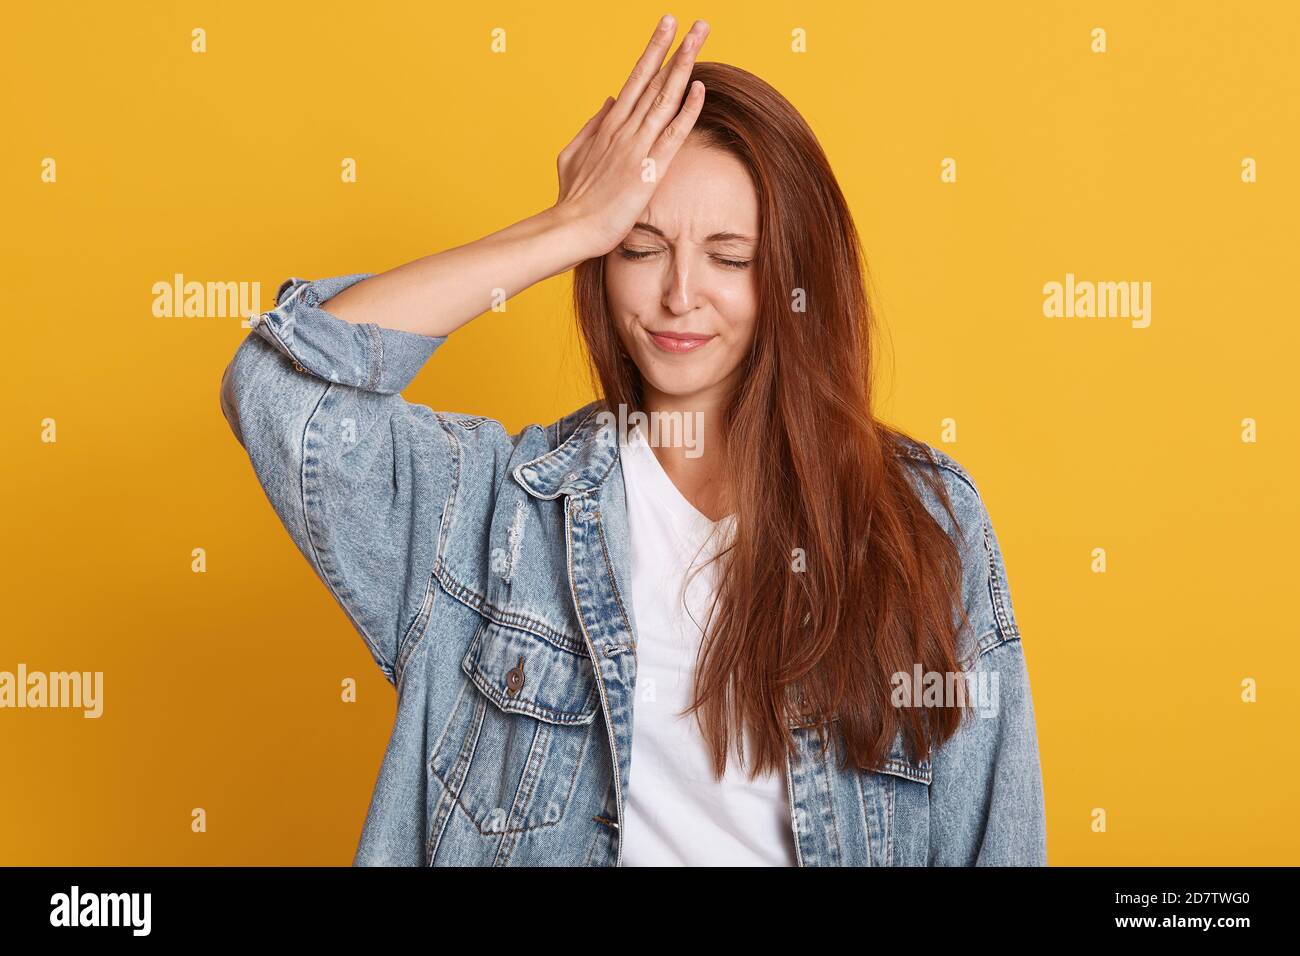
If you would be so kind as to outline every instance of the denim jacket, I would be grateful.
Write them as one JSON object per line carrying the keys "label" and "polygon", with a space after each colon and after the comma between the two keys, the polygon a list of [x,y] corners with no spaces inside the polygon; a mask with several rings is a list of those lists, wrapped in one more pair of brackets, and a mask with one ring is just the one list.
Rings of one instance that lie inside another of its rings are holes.
{"label": "denim jacket", "polygon": [[[399,395],[445,339],[338,320],[320,305],[369,273],[309,281],[291,277],[279,287],[274,310],[256,317],[221,378],[221,406],[279,520],[354,626],[397,695],[397,713],[353,863],[357,865],[621,865],[623,806],[636,779],[630,761],[637,670],[636,629],[630,595],[628,524],[617,442],[594,402],[545,427],[531,425],[514,435],[488,417],[432,411]],[[1045,865],[1044,804],[1034,716],[1025,661],[997,538],[972,477],[951,457],[920,443],[899,451],[912,470],[938,467],[963,529],[964,607],[971,623],[960,649],[974,677],[994,677],[996,712],[975,717],[924,761],[909,760],[900,737],[878,769],[839,768],[834,746],[821,753],[816,729],[790,724],[798,750],[787,759],[786,784],[797,862],[800,866]],[[917,483],[928,508],[950,535],[956,531],[932,491]]]}

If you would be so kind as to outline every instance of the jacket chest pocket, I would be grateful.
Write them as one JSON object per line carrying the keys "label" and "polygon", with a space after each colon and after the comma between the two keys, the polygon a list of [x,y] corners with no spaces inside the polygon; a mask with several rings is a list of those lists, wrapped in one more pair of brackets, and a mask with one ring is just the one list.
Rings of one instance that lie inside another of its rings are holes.
{"label": "jacket chest pocket", "polygon": [[461,662],[466,681],[451,719],[431,758],[430,768],[483,835],[533,830],[559,823],[575,796],[585,762],[594,758],[593,726],[600,703],[593,667],[583,644],[560,635],[545,636],[485,619]]}

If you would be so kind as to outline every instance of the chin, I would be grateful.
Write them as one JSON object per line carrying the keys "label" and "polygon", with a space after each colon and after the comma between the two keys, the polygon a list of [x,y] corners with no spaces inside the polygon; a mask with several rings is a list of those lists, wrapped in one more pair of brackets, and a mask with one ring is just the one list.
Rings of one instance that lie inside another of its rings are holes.
{"label": "chin", "polygon": [[653,375],[647,376],[643,374],[643,381],[660,394],[677,398],[685,398],[705,391],[713,384],[711,381],[681,376],[659,376]]}

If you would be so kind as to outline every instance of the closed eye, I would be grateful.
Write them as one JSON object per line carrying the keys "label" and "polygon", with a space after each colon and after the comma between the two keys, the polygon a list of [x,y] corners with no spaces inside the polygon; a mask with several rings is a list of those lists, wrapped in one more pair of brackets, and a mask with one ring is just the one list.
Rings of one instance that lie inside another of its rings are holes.
{"label": "closed eye", "polygon": [[[753,260],[738,260],[711,254],[710,258],[722,265],[729,268],[740,270],[748,268]],[[623,258],[633,261],[641,260],[656,254],[659,250],[651,250],[641,251],[628,249],[620,246],[619,253]]]}

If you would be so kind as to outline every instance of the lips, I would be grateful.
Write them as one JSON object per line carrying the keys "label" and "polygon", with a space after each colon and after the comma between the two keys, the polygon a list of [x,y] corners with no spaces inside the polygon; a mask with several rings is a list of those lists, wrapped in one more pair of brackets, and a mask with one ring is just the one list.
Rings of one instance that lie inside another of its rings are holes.
{"label": "lips", "polygon": [[646,330],[649,337],[656,346],[663,351],[678,354],[694,351],[710,341],[717,336],[686,332],[655,332]]}

